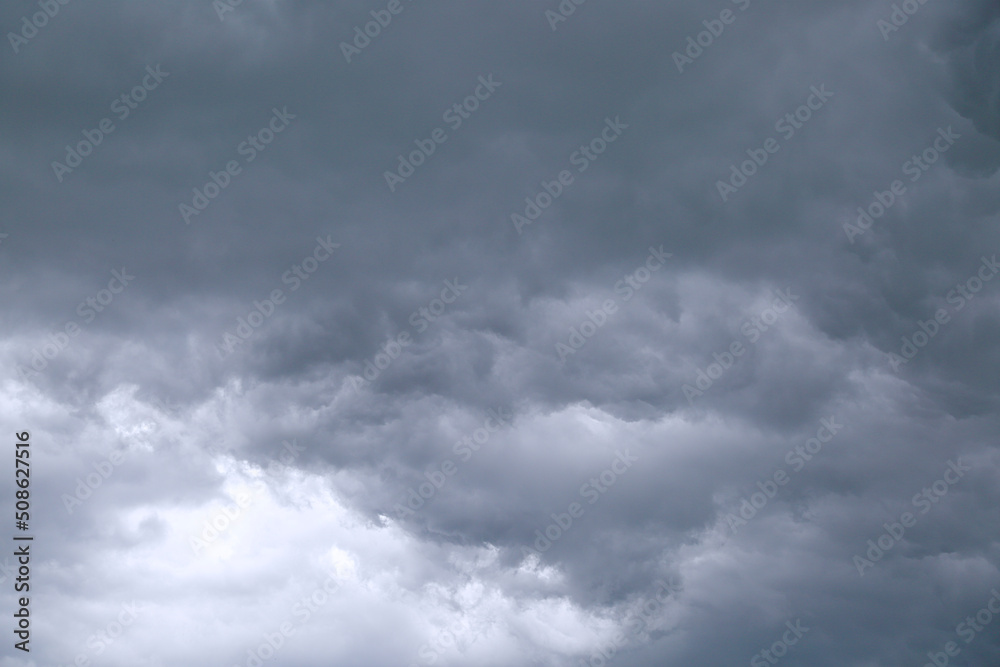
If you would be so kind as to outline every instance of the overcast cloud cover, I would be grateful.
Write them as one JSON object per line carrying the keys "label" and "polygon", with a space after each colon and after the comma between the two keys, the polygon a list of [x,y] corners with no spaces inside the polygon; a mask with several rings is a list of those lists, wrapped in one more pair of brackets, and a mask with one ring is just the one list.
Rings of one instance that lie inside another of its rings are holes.
{"label": "overcast cloud cover", "polygon": [[[1,422],[12,452],[15,432],[30,431],[32,447],[32,651],[13,648],[13,555],[3,558],[3,666],[568,666],[1000,664],[1000,475],[1000,311],[1000,189],[1000,6],[989,0],[698,1],[275,0],[65,1],[11,0],[1,8],[0,121]],[[0,486],[13,513],[13,461]]]}

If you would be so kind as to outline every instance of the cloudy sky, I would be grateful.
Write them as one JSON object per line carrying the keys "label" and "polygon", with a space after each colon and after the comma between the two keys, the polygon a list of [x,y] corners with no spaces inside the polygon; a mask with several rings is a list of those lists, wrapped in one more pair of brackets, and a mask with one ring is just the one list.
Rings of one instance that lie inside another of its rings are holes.
{"label": "cloudy sky", "polygon": [[[31,652],[13,647],[14,555],[0,559],[5,617],[0,666],[346,666],[809,665],[813,667],[1000,663],[1000,606],[1000,449],[1000,264],[1000,7],[986,0],[667,1],[175,0],[167,2],[11,0],[0,10],[5,42],[0,48],[1,420],[11,452],[19,432],[31,433]],[[14,461],[0,484],[14,513]]]}

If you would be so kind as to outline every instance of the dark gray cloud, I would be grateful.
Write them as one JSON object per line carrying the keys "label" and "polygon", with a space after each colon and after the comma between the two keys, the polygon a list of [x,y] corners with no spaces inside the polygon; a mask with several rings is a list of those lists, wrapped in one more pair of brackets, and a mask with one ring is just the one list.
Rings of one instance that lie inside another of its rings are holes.
{"label": "dark gray cloud", "polygon": [[322,2],[295,0],[91,4],[14,2],[0,10],[4,30],[0,236],[5,424],[33,434],[37,557],[33,657],[5,647],[4,665],[70,664],[79,656],[102,664],[472,665],[683,664],[922,665],[955,641],[954,664],[995,664],[1000,653],[991,624],[974,618],[1000,584],[996,535],[998,398],[997,172],[1000,165],[999,13],[992,2],[813,3],[785,6],[753,0],[670,3]]}

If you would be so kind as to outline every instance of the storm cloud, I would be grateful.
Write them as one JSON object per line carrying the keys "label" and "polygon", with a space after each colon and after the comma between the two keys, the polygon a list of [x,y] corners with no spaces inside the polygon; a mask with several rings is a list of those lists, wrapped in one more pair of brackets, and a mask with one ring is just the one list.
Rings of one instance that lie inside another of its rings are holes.
{"label": "storm cloud", "polygon": [[[999,586],[1000,280],[1000,7],[986,0],[775,3],[758,0],[695,2],[344,0],[209,0],[150,3],[25,0],[4,5],[0,152],[3,420],[7,434],[30,431],[32,454],[32,652],[4,643],[0,665],[543,665],[550,666],[996,664]],[[14,610],[12,555],[2,562],[4,606]]]}

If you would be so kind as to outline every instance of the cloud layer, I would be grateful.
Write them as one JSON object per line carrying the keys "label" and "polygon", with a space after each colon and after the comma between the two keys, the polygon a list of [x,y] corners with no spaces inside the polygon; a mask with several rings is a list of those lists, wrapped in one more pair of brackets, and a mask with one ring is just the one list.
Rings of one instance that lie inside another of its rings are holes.
{"label": "cloud layer", "polygon": [[[1000,583],[998,450],[1000,182],[1000,12],[992,2],[810,2],[541,3],[270,0],[98,4],[46,1],[5,5],[0,151],[3,416],[7,432],[31,431],[35,541],[32,653],[4,646],[0,665],[296,665],[826,665],[925,664],[938,654],[959,665],[1000,661],[990,601]],[[5,562],[5,605],[16,604]]]}

